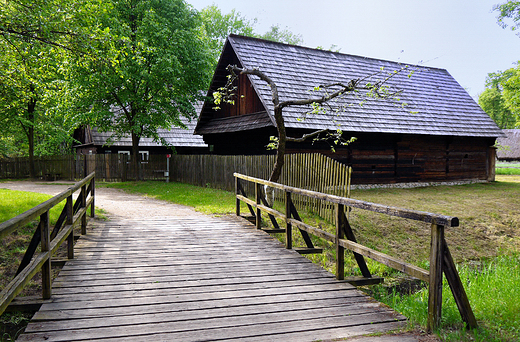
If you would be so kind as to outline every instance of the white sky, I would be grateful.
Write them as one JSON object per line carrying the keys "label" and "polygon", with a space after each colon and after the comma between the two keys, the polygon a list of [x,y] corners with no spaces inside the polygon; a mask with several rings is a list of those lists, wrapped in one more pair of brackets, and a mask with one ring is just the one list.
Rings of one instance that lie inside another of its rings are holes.
{"label": "white sky", "polygon": [[485,88],[485,79],[488,73],[507,69],[520,59],[520,38],[508,29],[502,29],[496,22],[496,12],[492,12],[493,5],[505,2],[505,0],[239,0],[185,0],[199,10],[214,3],[226,14],[235,9],[249,19],[257,18],[256,32],[265,33],[271,25],[278,24],[303,37],[303,46],[314,47],[321,46],[327,49],[334,43],[343,53],[442,68],[446,69],[475,99]]}

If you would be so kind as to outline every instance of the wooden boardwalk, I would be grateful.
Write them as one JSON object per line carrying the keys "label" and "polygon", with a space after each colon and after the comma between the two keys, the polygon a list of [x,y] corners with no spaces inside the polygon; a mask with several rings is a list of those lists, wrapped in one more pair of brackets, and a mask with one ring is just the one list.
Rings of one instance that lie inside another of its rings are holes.
{"label": "wooden boardwalk", "polygon": [[229,219],[215,218],[198,215],[194,217],[168,217],[142,221],[114,219],[98,226],[76,243],[76,258],[66,264],[53,284],[53,297],[35,315],[19,341],[83,341],[87,340],[120,341],[205,341],[228,340],[253,341],[309,341],[338,338],[398,329],[404,325],[406,319],[369,298],[349,284],[335,280],[334,276],[293,251],[284,249],[281,243],[249,224]]}

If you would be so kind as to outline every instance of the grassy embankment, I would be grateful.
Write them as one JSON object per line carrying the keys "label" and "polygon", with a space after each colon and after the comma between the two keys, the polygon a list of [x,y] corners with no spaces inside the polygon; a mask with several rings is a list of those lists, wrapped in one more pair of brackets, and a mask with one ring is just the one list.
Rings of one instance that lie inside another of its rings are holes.
{"label": "grassy embankment", "polygon": [[[446,239],[457,263],[472,306],[480,326],[478,330],[470,332],[463,331],[459,314],[449,288],[444,286],[444,296],[442,328],[438,333],[445,341],[520,341],[520,301],[510,299],[520,298],[520,210],[520,178],[499,176],[500,181],[494,183],[407,189],[388,189],[354,190],[351,195],[358,199],[400,207],[460,217],[461,227],[446,229]],[[356,210],[351,211],[350,219],[358,241],[368,246],[428,269],[430,228],[427,224]],[[140,183],[119,183],[106,185],[193,207],[201,212],[221,215],[234,213],[234,198],[232,193],[206,188],[200,188],[184,184],[144,182]],[[426,323],[427,293],[425,284],[403,285],[401,274],[383,265],[368,260],[370,271],[386,278],[385,284],[363,289],[375,297],[391,306],[409,318],[412,327],[424,327]],[[325,248],[324,254],[308,256],[315,262],[332,271],[335,258],[334,248],[318,238],[313,238],[314,243]],[[333,233],[334,227],[317,216],[301,211],[304,220]],[[346,275],[359,275],[359,271],[352,257],[346,259]],[[295,244],[301,244],[302,240],[295,231]],[[242,212],[248,211],[244,206]]]}

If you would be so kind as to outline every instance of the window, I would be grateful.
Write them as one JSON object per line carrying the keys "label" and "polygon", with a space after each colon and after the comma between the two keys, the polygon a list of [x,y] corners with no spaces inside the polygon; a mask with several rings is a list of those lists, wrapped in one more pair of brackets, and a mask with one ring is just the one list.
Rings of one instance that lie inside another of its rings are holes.
{"label": "window", "polygon": [[149,160],[149,151],[139,151],[139,153],[141,157],[141,162],[143,163],[147,163]]}
{"label": "window", "polygon": [[120,158],[118,159],[121,161],[127,160],[125,161],[130,161],[130,151],[118,151],[118,154]]}

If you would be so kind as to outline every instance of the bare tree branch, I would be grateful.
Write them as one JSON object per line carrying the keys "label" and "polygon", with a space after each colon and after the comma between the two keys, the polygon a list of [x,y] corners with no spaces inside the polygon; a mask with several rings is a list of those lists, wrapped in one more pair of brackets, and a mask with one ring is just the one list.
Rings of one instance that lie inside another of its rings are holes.
{"label": "bare tree branch", "polygon": [[316,137],[323,133],[329,132],[329,130],[327,129],[322,129],[324,130],[319,130],[312,133],[302,135],[300,138],[291,137],[287,137],[287,141],[292,142],[303,142],[307,140],[308,139]]}

